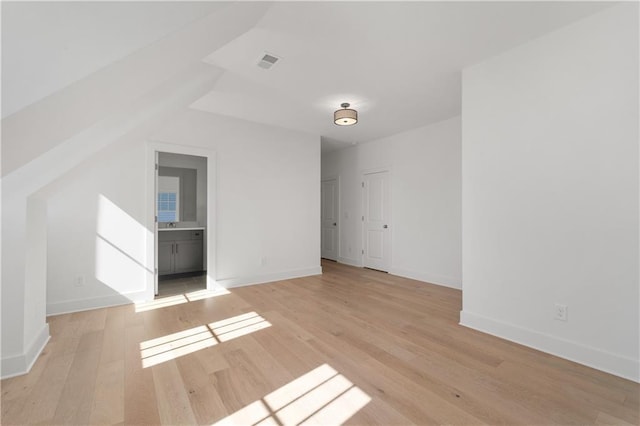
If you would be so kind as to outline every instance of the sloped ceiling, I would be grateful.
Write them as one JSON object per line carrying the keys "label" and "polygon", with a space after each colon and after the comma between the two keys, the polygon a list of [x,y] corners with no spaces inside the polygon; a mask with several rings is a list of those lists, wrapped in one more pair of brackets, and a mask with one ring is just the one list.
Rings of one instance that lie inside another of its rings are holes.
{"label": "sloped ceiling", "polygon": [[168,35],[199,18],[222,8],[224,3],[212,2],[2,2],[2,117],[6,117],[31,104],[107,66]]}
{"label": "sloped ceiling", "polygon": [[[186,111],[189,105],[214,87],[207,84],[197,85],[200,90],[193,90],[194,79],[200,82],[213,81],[221,76],[224,71],[202,62],[202,58],[254,27],[268,9],[268,3],[233,2],[228,3],[161,38],[87,75],[2,119],[2,175],[6,176],[31,164],[73,141],[84,140],[85,144],[93,145],[98,139],[103,146],[112,142],[102,136],[120,134],[125,128],[134,133],[142,123],[139,119],[154,114],[164,114],[148,99],[158,99],[158,104],[174,111],[174,115],[165,118],[165,122]],[[53,155],[47,164],[57,170],[61,170]],[[47,33],[34,31],[32,38],[46,39]],[[164,102],[171,99],[178,99],[185,104],[177,110],[175,102]],[[45,61],[39,66],[56,68],[57,63]],[[76,52],[73,56],[73,62],[82,62],[82,55]],[[3,42],[13,35],[3,28]],[[43,52],[38,48],[23,53],[37,55]],[[95,133],[99,128],[102,133],[99,137],[85,137]],[[122,111],[132,111],[131,116],[123,116]],[[60,84],[60,80],[53,79],[49,81]],[[134,3],[132,7],[145,7],[139,4]],[[61,25],[73,23],[61,21]],[[189,92],[188,98],[181,95]],[[142,134],[142,139],[150,136]]]}
{"label": "sloped ceiling", "polygon": [[[380,138],[461,114],[461,70],[488,57],[537,37],[605,7],[603,3],[536,2],[281,2],[273,5],[255,27],[208,56],[205,61],[226,70],[213,91],[193,104],[194,108],[322,135],[324,150]],[[332,123],[332,113],[343,102],[348,102],[359,111],[359,124],[343,128]],[[265,52],[281,56],[282,60],[269,71],[255,65]]]}
{"label": "sloped ceiling", "polygon": [[[2,88],[3,126],[11,124],[17,129],[29,122],[38,105],[73,90],[75,102],[82,97],[84,83],[112,69],[130,69],[118,65],[123,63],[146,62],[145,71],[153,70],[153,63],[161,64],[184,60],[186,51],[201,53],[191,47],[205,45],[194,38],[206,33],[188,29],[216,15],[234,37],[210,43],[214,48],[199,57],[219,74],[211,91],[203,92],[190,108],[320,135],[324,149],[334,149],[383,137],[461,114],[461,70],[468,66],[612,5],[608,2],[304,2],[244,3],[243,8],[255,8],[257,18],[247,30],[245,21],[236,23],[227,2],[118,2],[18,3],[2,2]],[[350,127],[334,126],[331,113],[343,102],[350,102],[360,113],[360,123]],[[172,38],[177,33],[194,34],[180,39],[183,52],[167,48],[168,57],[159,53],[146,59],[149,49]],[[15,147],[16,167],[59,142],[54,141],[29,154]],[[269,71],[255,65],[266,51],[283,59]],[[109,83],[117,91],[120,85],[113,72]],[[123,75],[121,85],[131,84],[131,78]]]}

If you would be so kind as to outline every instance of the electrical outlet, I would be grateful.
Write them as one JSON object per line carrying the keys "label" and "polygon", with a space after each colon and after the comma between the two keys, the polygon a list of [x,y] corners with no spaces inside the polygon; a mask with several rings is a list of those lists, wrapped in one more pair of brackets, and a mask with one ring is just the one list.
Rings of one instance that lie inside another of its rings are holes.
{"label": "electrical outlet", "polygon": [[75,280],[75,283],[74,283],[76,287],[80,287],[84,286],[85,282],[84,276],[82,275],[78,275]]}
{"label": "electrical outlet", "polygon": [[567,305],[556,303],[555,305],[555,309],[554,318],[557,320],[563,321],[567,321],[568,317],[568,309]]}

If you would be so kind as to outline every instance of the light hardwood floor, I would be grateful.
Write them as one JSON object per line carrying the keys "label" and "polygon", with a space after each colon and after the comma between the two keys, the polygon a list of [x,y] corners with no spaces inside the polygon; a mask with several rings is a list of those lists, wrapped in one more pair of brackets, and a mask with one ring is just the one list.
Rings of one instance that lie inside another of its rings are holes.
{"label": "light hardwood floor", "polygon": [[635,383],[459,326],[460,291],[325,261],[323,275],[235,289],[228,294],[205,298],[201,294],[163,299],[151,305],[135,307],[131,305],[49,317],[52,338],[29,374],[2,381],[2,424],[212,424],[220,421],[241,424],[420,424],[515,424],[537,425],[560,424],[639,424],[639,385]]}

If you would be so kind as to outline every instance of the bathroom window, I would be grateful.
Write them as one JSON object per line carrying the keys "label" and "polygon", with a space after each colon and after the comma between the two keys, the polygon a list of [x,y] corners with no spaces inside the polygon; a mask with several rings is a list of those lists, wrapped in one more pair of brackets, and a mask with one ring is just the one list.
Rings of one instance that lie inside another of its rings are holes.
{"label": "bathroom window", "polygon": [[158,215],[158,222],[177,222],[180,220],[179,215],[179,177],[159,176],[158,179],[157,209]]}

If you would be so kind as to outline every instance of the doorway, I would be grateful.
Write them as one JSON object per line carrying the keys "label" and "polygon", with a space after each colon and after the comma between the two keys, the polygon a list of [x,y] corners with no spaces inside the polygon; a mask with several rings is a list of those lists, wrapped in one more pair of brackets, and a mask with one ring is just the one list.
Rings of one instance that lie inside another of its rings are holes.
{"label": "doorway", "polygon": [[148,300],[159,297],[215,288],[215,191],[215,163],[214,152],[206,149],[155,142],[148,142],[148,150],[149,178],[147,188],[148,196],[148,227],[150,234],[149,254],[153,256],[153,268],[148,288]]}
{"label": "doorway", "polygon": [[156,238],[158,242],[157,259],[158,284],[156,296],[161,297],[206,289],[205,241],[207,210],[207,157],[163,152],[158,152],[156,172],[156,206],[157,229]]}
{"label": "doorway", "polygon": [[338,257],[339,231],[338,209],[339,193],[338,178],[332,178],[321,181],[321,258],[337,261]]}
{"label": "doorway", "polygon": [[363,266],[372,269],[388,272],[391,265],[391,220],[389,171],[383,170],[363,174],[362,184],[363,198]]}

